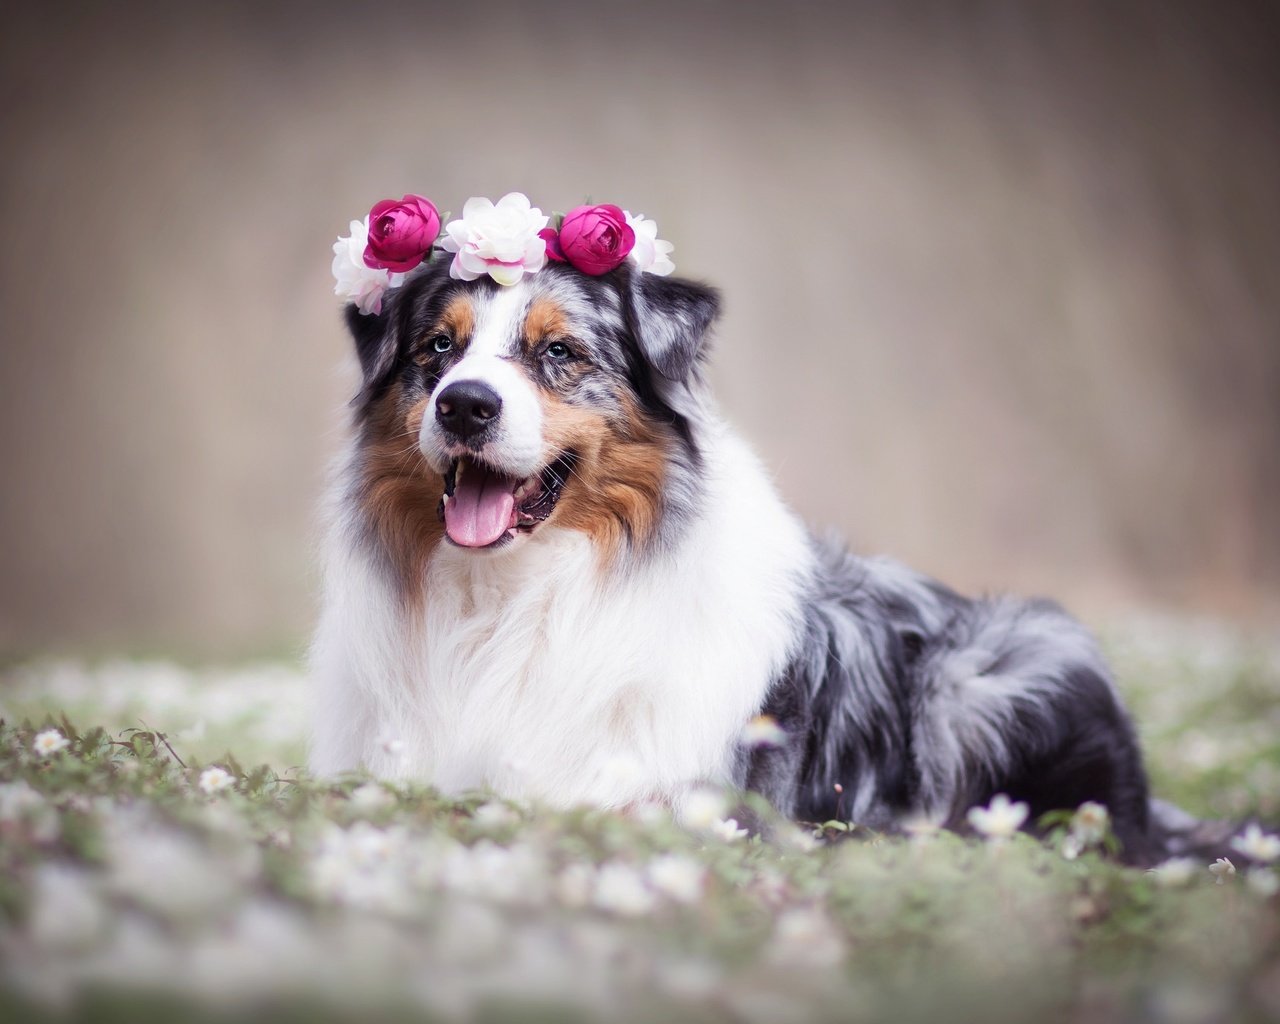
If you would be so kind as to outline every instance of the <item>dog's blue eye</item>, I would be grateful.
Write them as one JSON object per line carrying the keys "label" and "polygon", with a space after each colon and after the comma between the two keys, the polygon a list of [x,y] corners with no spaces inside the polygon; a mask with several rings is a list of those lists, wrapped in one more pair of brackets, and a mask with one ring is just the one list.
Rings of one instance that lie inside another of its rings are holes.
{"label": "dog's blue eye", "polygon": [[568,358],[570,354],[568,346],[560,342],[555,342],[548,346],[545,353],[552,358],[557,360]]}
{"label": "dog's blue eye", "polygon": [[450,338],[444,335],[438,335],[432,341],[432,348],[435,353],[443,353],[449,351],[452,347],[452,342]]}

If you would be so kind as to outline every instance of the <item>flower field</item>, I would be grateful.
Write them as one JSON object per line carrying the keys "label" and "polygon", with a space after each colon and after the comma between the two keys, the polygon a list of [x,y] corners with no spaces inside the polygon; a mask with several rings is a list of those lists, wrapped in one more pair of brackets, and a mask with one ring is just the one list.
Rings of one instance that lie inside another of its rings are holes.
{"label": "flower field", "polygon": [[1087,806],[1043,842],[1015,833],[1018,806],[994,802],[971,819],[985,838],[961,838],[920,827],[904,838],[877,837],[843,822],[775,826],[768,841],[746,836],[732,819],[733,797],[705,791],[681,823],[656,810],[625,816],[516,807],[481,793],[461,800],[359,777],[324,785],[302,772],[306,690],[301,670],[286,664],[198,670],[159,662],[24,662],[0,674],[0,1020],[595,1021],[1171,1021],[1276,1020],[1280,1015],[1280,845],[1268,838],[1280,818],[1280,647],[1210,625],[1134,621],[1105,638],[1144,739],[1156,791],[1198,815],[1260,820],[1226,863],[1175,861],[1146,873],[1105,860],[1106,813]]}

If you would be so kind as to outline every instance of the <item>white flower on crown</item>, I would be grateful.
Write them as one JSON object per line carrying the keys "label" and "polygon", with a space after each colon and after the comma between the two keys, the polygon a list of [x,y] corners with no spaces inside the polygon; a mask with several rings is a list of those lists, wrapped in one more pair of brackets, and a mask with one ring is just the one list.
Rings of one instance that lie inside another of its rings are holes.
{"label": "white flower on crown", "polygon": [[354,220],[350,222],[350,235],[338,238],[333,246],[334,257],[331,268],[335,281],[335,294],[347,301],[354,302],[361,313],[365,315],[381,313],[382,301],[386,290],[400,286],[406,275],[368,267],[363,260],[368,241],[368,217],[362,221]]}
{"label": "white flower on crown", "polygon": [[512,191],[495,203],[485,197],[471,197],[464,205],[461,218],[448,222],[440,242],[442,249],[455,254],[450,269],[450,277],[466,281],[475,280],[487,274],[500,285],[514,285],[527,273],[536,273],[546,264],[546,240],[538,235],[548,224],[549,219],[521,193]]}
{"label": "white flower on crown", "polygon": [[628,257],[641,271],[663,276],[671,274],[675,268],[670,256],[674,248],[672,243],[657,238],[657,226],[655,221],[646,218],[640,214],[633,215],[624,209],[624,216],[635,234],[635,243]]}

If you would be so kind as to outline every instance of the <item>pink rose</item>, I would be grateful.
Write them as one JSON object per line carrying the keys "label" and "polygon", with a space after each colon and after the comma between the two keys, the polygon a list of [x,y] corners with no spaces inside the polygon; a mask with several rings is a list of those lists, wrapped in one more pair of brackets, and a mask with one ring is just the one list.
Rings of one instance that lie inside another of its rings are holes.
{"label": "pink rose", "polygon": [[559,235],[555,228],[547,227],[538,232],[539,237],[543,238],[546,243],[546,256],[554,262],[566,262],[565,256],[560,247]]}
{"label": "pink rose", "polygon": [[606,273],[623,263],[635,244],[635,234],[624,213],[619,207],[610,204],[577,207],[565,215],[559,231],[559,249],[564,259],[586,274],[596,276]]}
{"label": "pink rose", "polygon": [[399,201],[383,199],[373,207],[369,215],[368,241],[363,258],[368,267],[402,273],[417,267],[429,254],[440,231],[441,222],[437,209],[430,201],[420,196],[409,194]]}

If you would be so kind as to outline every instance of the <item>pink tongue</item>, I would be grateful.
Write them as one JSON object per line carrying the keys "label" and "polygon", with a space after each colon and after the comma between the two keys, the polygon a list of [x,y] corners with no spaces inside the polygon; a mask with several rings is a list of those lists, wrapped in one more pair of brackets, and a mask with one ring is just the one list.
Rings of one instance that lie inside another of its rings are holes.
{"label": "pink tongue", "polygon": [[472,464],[457,483],[453,496],[445,503],[445,524],[448,535],[457,544],[468,547],[482,547],[493,543],[515,524],[513,489],[516,482]]}

